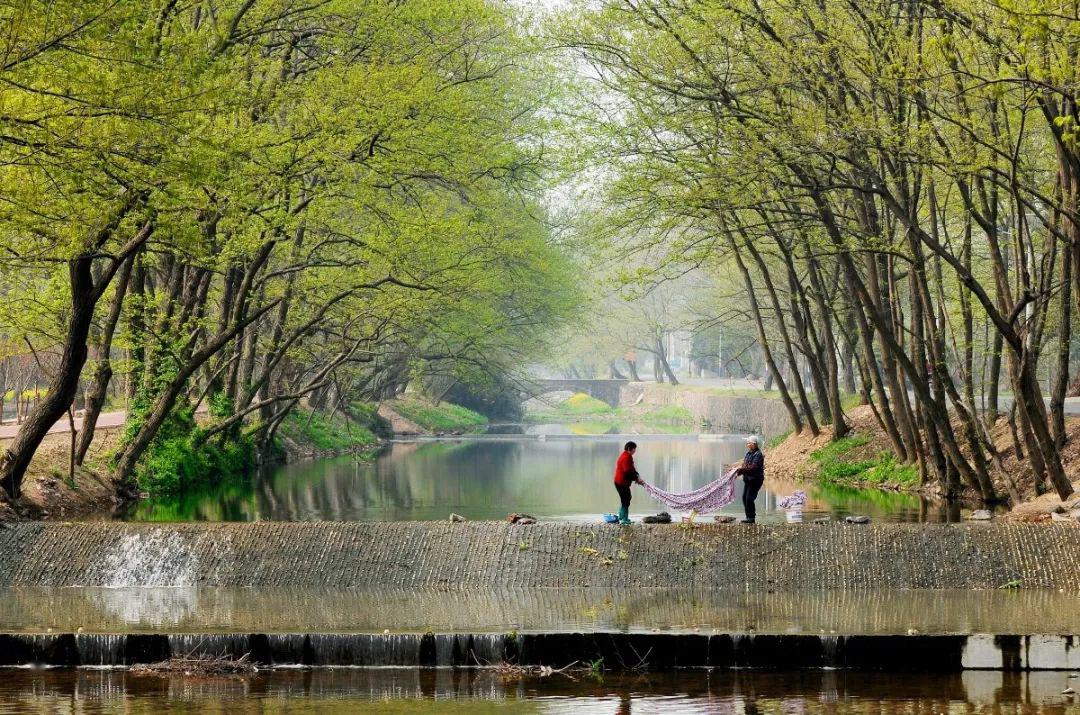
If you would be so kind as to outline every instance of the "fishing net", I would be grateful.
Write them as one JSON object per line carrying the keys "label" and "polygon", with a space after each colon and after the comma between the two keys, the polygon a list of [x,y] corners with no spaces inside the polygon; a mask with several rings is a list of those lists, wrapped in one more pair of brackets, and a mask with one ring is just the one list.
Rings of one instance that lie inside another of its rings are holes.
{"label": "fishing net", "polygon": [[679,494],[669,493],[647,482],[643,484],[645,491],[651,496],[666,505],[681,511],[695,511],[699,513],[706,513],[716,511],[733,502],[735,498],[735,492],[736,470],[732,469],[717,479],[702,487],[691,492]]}

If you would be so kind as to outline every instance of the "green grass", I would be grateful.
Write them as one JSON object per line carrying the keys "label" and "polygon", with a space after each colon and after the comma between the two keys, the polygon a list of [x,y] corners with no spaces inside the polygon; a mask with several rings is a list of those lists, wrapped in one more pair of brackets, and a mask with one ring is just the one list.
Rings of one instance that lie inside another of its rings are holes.
{"label": "green grass", "polygon": [[336,416],[332,418],[319,413],[313,414],[302,412],[291,414],[285,419],[280,428],[283,435],[294,441],[310,445],[319,451],[349,451],[374,446],[377,442],[376,435],[366,426],[353,421],[348,423],[341,417]]}
{"label": "green grass", "polygon": [[489,422],[486,417],[465,407],[445,402],[435,404],[422,398],[414,397],[407,397],[396,401],[391,406],[397,413],[428,431],[435,432],[475,431]]}
{"label": "green grass", "polygon": [[844,411],[847,411],[859,406],[862,404],[862,396],[857,393],[843,393],[841,396],[841,405]]}
{"label": "green grass", "polygon": [[643,414],[640,419],[646,422],[659,422],[689,424],[697,423],[692,414],[687,408],[676,405],[667,405],[654,410],[649,411]]}
{"label": "green grass", "polygon": [[766,448],[773,448],[783,443],[793,432],[793,430],[789,430],[783,433],[773,436],[766,441]]}
{"label": "green grass", "polygon": [[869,438],[863,435],[853,435],[830,443],[810,455],[811,460],[819,466],[819,478],[824,482],[830,484],[872,487],[899,486],[904,488],[918,485],[918,471],[914,465],[898,462],[891,453],[882,452],[872,459],[857,459],[849,457],[850,453],[868,442]]}

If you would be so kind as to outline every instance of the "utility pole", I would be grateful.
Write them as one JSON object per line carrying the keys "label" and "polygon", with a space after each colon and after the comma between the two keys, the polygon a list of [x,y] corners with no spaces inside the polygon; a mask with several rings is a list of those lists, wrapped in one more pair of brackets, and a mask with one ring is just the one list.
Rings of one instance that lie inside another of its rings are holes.
{"label": "utility pole", "polygon": [[718,353],[718,363],[717,378],[720,379],[723,368],[723,330],[721,325],[719,330]]}

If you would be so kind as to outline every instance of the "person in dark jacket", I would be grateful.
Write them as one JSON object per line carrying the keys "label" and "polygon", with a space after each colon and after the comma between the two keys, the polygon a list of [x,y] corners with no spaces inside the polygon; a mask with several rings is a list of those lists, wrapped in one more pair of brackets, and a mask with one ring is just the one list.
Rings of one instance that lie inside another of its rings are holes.
{"label": "person in dark jacket", "polygon": [[631,524],[629,517],[629,507],[631,499],[630,485],[634,483],[642,483],[634,464],[633,456],[637,447],[636,442],[630,441],[624,445],[624,449],[618,458],[614,474],[614,484],[620,498],[621,506],[619,512],[619,524]]}
{"label": "person in dark jacket", "polygon": [[742,475],[744,483],[744,488],[742,500],[745,513],[744,523],[754,524],[756,519],[756,509],[755,500],[763,484],[764,476],[764,457],[760,449],[759,439],[754,435],[746,439],[747,452],[742,463],[736,470],[737,474]]}

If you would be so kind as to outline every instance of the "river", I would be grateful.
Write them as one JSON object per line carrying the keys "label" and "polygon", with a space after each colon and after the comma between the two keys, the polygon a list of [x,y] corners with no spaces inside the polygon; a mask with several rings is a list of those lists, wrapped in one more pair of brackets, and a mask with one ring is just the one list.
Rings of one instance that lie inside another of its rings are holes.
{"label": "river", "polygon": [[0,715],[30,713],[76,713],[87,715],[122,713],[382,713],[538,713],[565,714],[726,713],[750,715],[904,715],[948,713],[1032,715],[1062,715],[1080,711],[1074,698],[1061,694],[1067,676],[1062,673],[1011,674],[980,671],[912,677],[848,671],[802,671],[779,673],[748,671],[693,671],[680,673],[600,674],[554,674],[548,677],[508,678],[483,670],[343,669],[276,671],[249,678],[176,679],[99,670],[27,672],[8,671],[0,681]]}
{"label": "river", "polygon": [[[610,481],[615,461],[626,439],[638,441],[637,467],[645,479],[670,492],[686,492],[708,483],[744,453],[740,435],[677,435],[575,434],[575,425],[543,425],[518,428],[519,434],[491,434],[448,439],[420,439],[393,441],[374,461],[347,457],[306,461],[270,468],[250,480],[221,484],[176,498],[149,499],[138,504],[123,517],[135,521],[373,520],[446,520],[452,512],[473,520],[505,519],[509,513],[526,513],[541,519],[598,522],[604,513],[616,512],[620,503]],[[802,514],[803,521],[860,514],[887,521],[954,521],[960,517],[960,508],[935,505],[911,494],[779,482],[768,478],[757,501],[759,522],[784,522],[788,515],[777,507],[777,499],[801,487],[810,498]],[[635,519],[667,509],[635,487],[630,516]],[[722,511],[742,517],[740,498]]]}

